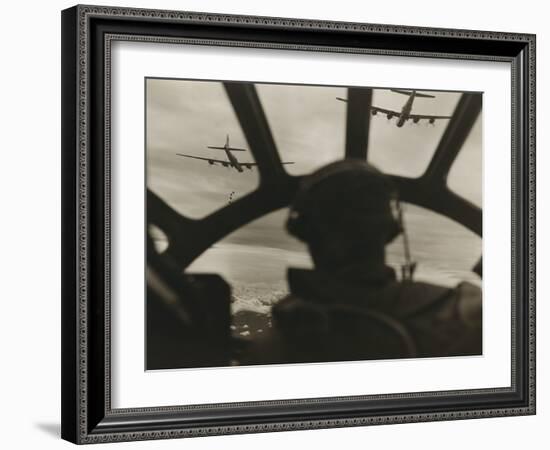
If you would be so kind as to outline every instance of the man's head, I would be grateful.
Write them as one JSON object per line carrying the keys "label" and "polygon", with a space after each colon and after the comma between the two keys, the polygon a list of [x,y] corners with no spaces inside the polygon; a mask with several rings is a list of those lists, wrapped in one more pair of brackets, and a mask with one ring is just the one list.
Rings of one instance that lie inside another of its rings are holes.
{"label": "man's head", "polygon": [[287,227],[288,231],[297,238],[308,244],[316,265],[332,267],[355,261],[384,258],[384,247],[400,233],[400,224],[392,207],[397,198],[397,192],[391,180],[373,166],[363,161],[349,159],[336,162],[323,167],[304,179],[291,206]]}

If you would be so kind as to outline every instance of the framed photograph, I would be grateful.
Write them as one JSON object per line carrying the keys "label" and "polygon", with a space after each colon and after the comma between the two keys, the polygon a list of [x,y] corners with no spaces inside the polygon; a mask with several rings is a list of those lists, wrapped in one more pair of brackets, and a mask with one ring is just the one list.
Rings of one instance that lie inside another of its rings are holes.
{"label": "framed photograph", "polygon": [[535,414],[535,35],[91,6],[76,6],[62,12],[62,185],[63,189],[62,372],[62,437],[76,444]]}

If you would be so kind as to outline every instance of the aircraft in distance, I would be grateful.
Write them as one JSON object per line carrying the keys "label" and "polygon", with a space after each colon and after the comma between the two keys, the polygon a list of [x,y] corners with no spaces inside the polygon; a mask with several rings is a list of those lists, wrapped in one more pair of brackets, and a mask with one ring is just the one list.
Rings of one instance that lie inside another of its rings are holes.
{"label": "aircraft in distance", "polygon": [[[243,172],[245,168],[251,170],[253,166],[257,166],[257,163],[249,162],[240,162],[237,158],[232,152],[239,151],[248,151],[242,148],[231,147],[229,143],[229,135],[226,135],[226,141],[224,146],[207,146],[207,148],[221,150],[225,151],[228,160],[221,160],[210,158],[201,157],[189,155],[178,153],[175,154],[179,156],[185,157],[207,161],[209,165],[221,164],[222,166],[227,167],[233,168],[239,172]],[[294,164],[294,162],[282,162],[282,164]]]}
{"label": "aircraft in distance", "polygon": [[[415,89],[411,91],[398,89],[391,89],[391,91],[397,93],[409,96],[406,102],[400,112],[395,111],[375,106],[370,106],[371,113],[373,116],[379,113],[386,114],[388,120],[390,120],[394,117],[398,117],[396,125],[398,127],[402,127],[410,118],[415,124],[422,120],[428,120],[429,124],[434,124],[435,121],[441,119],[450,119],[452,116],[442,116],[418,114],[411,114],[413,103],[415,98],[434,98],[436,96],[417,92]],[[346,98],[336,97],[336,99],[345,102],[349,101]]]}

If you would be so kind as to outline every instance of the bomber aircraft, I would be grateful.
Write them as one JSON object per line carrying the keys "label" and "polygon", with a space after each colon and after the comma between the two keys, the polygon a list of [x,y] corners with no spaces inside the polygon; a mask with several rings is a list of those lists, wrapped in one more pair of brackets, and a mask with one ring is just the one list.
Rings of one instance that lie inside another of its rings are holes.
{"label": "bomber aircraft", "polygon": [[[450,119],[451,116],[428,115],[420,114],[411,114],[413,103],[415,98],[434,98],[436,96],[417,92],[415,89],[411,91],[399,89],[391,89],[391,91],[397,93],[409,96],[406,102],[400,112],[387,109],[376,106],[370,106],[371,113],[373,116],[379,113],[386,114],[388,121],[395,117],[399,118],[397,119],[396,126],[400,128],[410,119],[416,124],[421,120],[427,120],[431,124],[440,119]],[[348,100],[340,97],[336,97],[337,100],[347,102]]]}
{"label": "bomber aircraft", "polygon": [[[229,141],[229,135],[226,135],[226,141],[224,146],[208,146],[206,148],[226,151],[227,160],[222,160],[177,153],[178,156],[202,160],[207,161],[209,165],[221,164],[223,166],[233,168],[239,172],[243,172],[245,167],[250,170],[258,163],[248,162],[240,162],[232,152],[239,151],[247,151],[247,149],[234,147],[231,147]],[[294,164],[294,162],[282,162],[282,164]]]}

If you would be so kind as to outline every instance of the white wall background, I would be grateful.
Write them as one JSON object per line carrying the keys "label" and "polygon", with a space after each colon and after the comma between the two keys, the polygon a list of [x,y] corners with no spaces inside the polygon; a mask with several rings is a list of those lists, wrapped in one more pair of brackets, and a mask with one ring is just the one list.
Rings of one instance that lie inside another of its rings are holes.
{"label": "white wall background", "polygon": [[[0,194],[2,217],[0,224],[1,303],[0,318],[0,445],[4,448],[67,448],[71,445],[59,439],[60,366],[60,10],[73,5],[71,1],[54,0],[47,2],[12,2],[2,7],[0,90]],[[132,0],[122,1],[112,0],[105,3],[112,5],[323,19],[536,33],[538,37],[538,172],[541,176],[538,185],[538,324],[538,416],[450,422],[203,438],[199,439],[115,444],[121,448],[181,448],[200,449],[220,447],[246,449],[295,448],[306,445],[317,448],[361,448],[454,449],[491,447],[499,450],[526,447],[543,448],[548,438],[545,429],[550,419],[550,391],[547,386],[549,354],[546,343],[550,335],[545,323],[549,310],[545,302],[550,290],[545,274],[550,270],[545,250],[550,248],[550,237],[545,231],[550,224],[550,212],[544,194],[550,187],[550,178],[543,173],[550,164],[546,150],[550,144],[546,124],[550,120],[548,87],[544,82],[550,75],[548,54],[550,38],[544,2],[534,0],[489,2],[462,0],[458,2],[392,0],[388,2],[342,0],[326,3],[285,0],[267,2],[207,0]]]}

